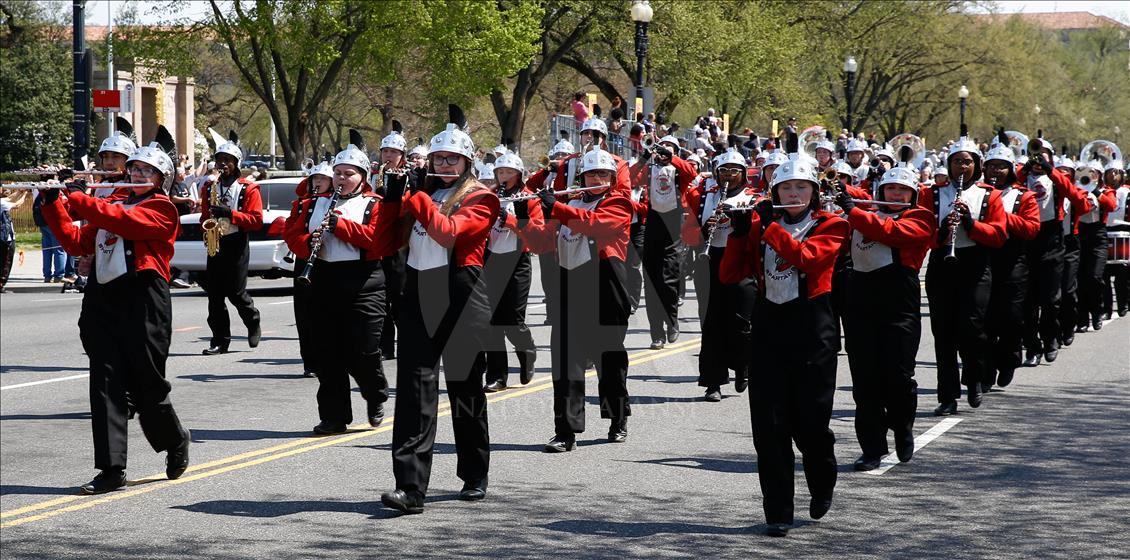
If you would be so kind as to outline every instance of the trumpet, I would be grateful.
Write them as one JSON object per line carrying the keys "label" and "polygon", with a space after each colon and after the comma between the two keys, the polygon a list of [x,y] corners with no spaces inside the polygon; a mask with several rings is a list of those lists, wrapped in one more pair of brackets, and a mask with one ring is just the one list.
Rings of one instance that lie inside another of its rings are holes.
{"label": "trumpet", "polygon": [[[0,184],[0,189],[11,190],[33,190],[56,189],[64,189],[69,188],[64,183],[57,183],[17,182],[6,184]],[[112,182],[114,183],[97,183],[85,185],[86,188],[150,188],[155,185],[148,183]]]}
{"label": "trumpet", "polygon": [[[602,185],[586,187],[577,187],[559,191],[553,191],[554,196],[560,196],[583,192],[592,191],[611,188],[611,184],[606,185]],[[539,198],[538,193],[533,193],[499,198],[500,203],[510,202],[514,202]]]}

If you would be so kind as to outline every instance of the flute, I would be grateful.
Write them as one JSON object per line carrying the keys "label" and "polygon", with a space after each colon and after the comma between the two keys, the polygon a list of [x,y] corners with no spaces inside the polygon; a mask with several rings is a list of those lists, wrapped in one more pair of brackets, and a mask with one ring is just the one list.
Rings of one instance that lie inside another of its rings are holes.
{"label": "flute", "polygon": [[882,201],[866,199],[856,199],[854,198],[849,200],[854,203],[859,204],[881,205],[895,207],[908,207],[913,205],[911,203],[888,201]]}
{"label": "flute", "polygon": [[39,175],[56,175],[66,171],[72,171],[74,175],[122,175],[126,175],[125,171],[86,170],[57,170],[35,169],[22,169],[10,172],[14,174]]}
{"label": "flute", "polygon": [[[11,190],[31,190],[54,189],[64,189],[69,188],[64,183],[51,183],[47,184],[31,182],[16,182],[18,183],[0,184],[0,189]],[[116,182],[112,183],[97,183],[85,185],[85,188],[145,188],[155,186],[150,183],[141,183]]]}
{"label": "flute", "polygon": [[[726,205],[726,206],[723,212],[728,213],[737,213],[755,211],[757,206],[739,206],[735,207]],[[805,203],[799,203],[795,204],[774,205],[771,207],[775,210],[802,208],[809,207],[809,204]]]}
{"label": "flute", "polygon": [[[599,186],[570,188],[565,190],[552,192],[556,196],[567,195],[569,194],[597,190],[606,189],[611,187],[611,185],[597,185]],[[532,194],[517,195],[510,197],[500,197],[499,202],[514,202],[539,198],[539,194],[536,193]]]}

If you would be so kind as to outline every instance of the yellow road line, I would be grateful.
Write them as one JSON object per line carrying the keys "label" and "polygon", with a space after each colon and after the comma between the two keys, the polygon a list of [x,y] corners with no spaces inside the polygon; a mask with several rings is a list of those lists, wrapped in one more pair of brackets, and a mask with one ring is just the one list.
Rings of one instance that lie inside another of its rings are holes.
{"label": "yellow road line", "polygon": [[[164,474],[157,474],[138,480],[132,481],[129,489],[106,494],[57,509],[0,523],[0,528],[9,528],[145,493],[170,486],[197,480],[249,467],[390,431],[393,426],[394,417],[389,417],[381,427],[352,432],[340,436],[328,437],[310,436],[294,441],[215,460],[190,467],[184,476],[176,480],[164,480]],[[629,365],[637,365],[684,352],[698,346],[702,339],[694,339],[669,346],[662,350],[641,352],[629,357]],[[70,503],[88,497],[81,494],[48,500],[0,513],[0,518],[16,517],[24,514]],[[552,379],[535,384],[501,393],[487,399],[489,404],[538,392],[552,387]],[[437,410],[437,418],[450,415],[450,403],[442,403]],[[595,368],[586,371],[586,378],[596,376]],[[350,426],[354,429],[362,426]]]}

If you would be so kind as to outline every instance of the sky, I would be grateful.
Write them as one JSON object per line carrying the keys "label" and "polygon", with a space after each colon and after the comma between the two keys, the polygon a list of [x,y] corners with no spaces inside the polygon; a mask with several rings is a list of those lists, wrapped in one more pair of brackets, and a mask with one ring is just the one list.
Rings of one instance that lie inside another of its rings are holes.
{"label": "sky", "polygon": [[[997,0],[995,3],[999,11],[1007,13],[1024,12],[1050,12],[1085,11],[1110,17],[1130,25],[1130,3],[1125,0],[1112,1],[1106,0]],[[116,12],[126,4],[126,0],[90,0],[87,4],[86,16],[88,25],[106,25],[108,18],[108,3]],[[191,0],[186,6],[186,10],[182,15],[194,17],[208,13],[210,9],[208,2],[204,0]],[[144,23],[155,23],[160,17],[147,12],[156,3],[152,0],[130,0],[130,3],[140,4],[139,9]]]}

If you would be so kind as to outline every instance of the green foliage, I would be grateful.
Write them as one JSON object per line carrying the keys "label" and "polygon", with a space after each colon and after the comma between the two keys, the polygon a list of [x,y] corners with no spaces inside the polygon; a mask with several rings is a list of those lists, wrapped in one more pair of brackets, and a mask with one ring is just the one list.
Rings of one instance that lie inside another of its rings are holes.
{"label": "green foliage", "polygon": [[68,36],[60,36],[50,16],[40,4],[29,2],[1,2],[6,12],[0,37],[4,52],[0,59],[0,169],[15,169],[43,163],[69,160],[71,137],[71,96],[72,64]]}

